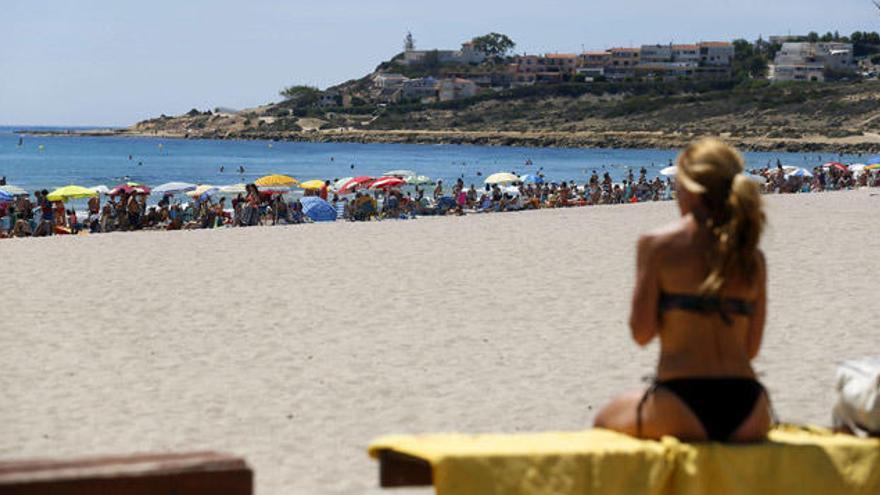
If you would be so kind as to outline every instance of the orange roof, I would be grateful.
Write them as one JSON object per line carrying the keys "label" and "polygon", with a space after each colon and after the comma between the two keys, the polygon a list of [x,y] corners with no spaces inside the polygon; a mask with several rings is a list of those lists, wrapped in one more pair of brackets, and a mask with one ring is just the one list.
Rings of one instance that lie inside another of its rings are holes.
{"label": "orange roof", "polygon": [[573,59],[577,57],[576,54],[564,54],[555,53],[551,54],[545,54],[545,58],[554,59],[569,59],[569,58]]}

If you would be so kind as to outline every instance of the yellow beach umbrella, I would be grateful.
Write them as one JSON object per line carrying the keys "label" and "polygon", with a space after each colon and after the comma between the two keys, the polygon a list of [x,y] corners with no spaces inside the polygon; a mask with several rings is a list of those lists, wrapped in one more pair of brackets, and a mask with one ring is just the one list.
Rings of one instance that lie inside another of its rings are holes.
{"label": "yellow beach umbrella", "polygon": [[295,178],[286,175],[276,174],[260,177],[253,183],[259,187],[291,187],[299,183]]}
{"label": "yellow beach umbrella", "polygon": [[304,189],[321,189],[324,185],[324,181],[318,180],[317,179],[301,183],[299,186]]}
{"label": "yellow beach umbrella", "polygon": [[519,182],[520,178],[516,175],[511,173],[504,172],[500,172],[491,175],[485,179],[485,184],[499,184],[506,183]]}
{"label": "yellow beach umbrella", "polygon": [[51,192],[47,197],[48,200],[53,201],[59,201],[66,202],[71,199],[75,199],[91,197],[95,197],[99,194],[91,189],[75,185],[69,185],[57,189]]}

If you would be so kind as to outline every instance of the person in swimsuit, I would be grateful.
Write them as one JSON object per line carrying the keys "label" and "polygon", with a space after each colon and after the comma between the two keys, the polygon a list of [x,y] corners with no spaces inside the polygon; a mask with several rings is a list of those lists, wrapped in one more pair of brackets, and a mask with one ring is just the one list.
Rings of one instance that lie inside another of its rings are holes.
{"label": "person in swimsuit", "polygon": [[656,439],[668,435],[692,441],[750,442],[764,440],[771,424],[768,393],[757,380],[751,363],[760,349],[766,313],[766,264],[758,244],[765,221],[758,186],[743,174],[743,159],[734,149],[717,140],[703,140],[689,146],[679,157],[675,184],[681,219],[668,226],[642,236],[637,245],[637,275],[630,320],[633,339],[642,347],[659,336],[660,356],[655,383],[647,390],[618,397],[597,414],[595,425],[644,438]]}

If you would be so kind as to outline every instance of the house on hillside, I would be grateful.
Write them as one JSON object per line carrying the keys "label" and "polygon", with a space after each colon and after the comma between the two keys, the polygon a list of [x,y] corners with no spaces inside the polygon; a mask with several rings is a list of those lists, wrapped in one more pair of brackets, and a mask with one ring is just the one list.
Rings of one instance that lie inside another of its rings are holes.
{"label": "house on hillside", "polygon": [[436,99],[438,90],[438,80],[432,77],[427,77],[423,78],[411,79],[403,82],[401,89],[401,98],[404,100],[415,100],[422,101]]}
{"label": "house on hillside", "polygon": [[373,75],[373,83],[374,87],[379,89],[392,88],[399,88],[408,78],[401,74],[380,72]]}
{"label": "house on hillside", "polygon": [[438,96],[440,101],[449,101],[462,99],[476,96],[478,90],[478,86],[470,80],[458,78],[450,78],[441,80],[438,85]]}
{"label": "house on hillside", "polygon": [[836,42],[819,43],[801,42],[786,42],[782,46],[769,68],[769,79],[773,81],[824,81],[826,71],[845,72],[855,72],[859,66],[854,61],[852,44]]}
{"label": "house on hillside", "polygon": [[320,97],[318,104],[321,107],[331,107],[340,106],[342,103],[342,98],[339,92],[335,90],[328,90],[321,92]]}

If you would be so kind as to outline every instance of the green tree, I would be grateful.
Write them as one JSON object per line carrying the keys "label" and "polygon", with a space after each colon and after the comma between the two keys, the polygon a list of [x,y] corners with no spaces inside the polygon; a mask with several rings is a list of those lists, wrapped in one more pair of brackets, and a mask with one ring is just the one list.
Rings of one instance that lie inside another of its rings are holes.
{"label": "green tree", "polygon": [[490,57],[498,59],[504,57],[516,47],[515,42],[507,36],[503,34],[493,32],[488,34],[471,39],[475,49],[485,53]]}
{"label": "green tree", "polygon": [[295,104],[296,107],[302,107],[311,105],[317,102],[320,96],[320,91],[314,87],[303,85],[295,85],[293,86],[286,87],[279,92],[279,93],[284,99]]}

